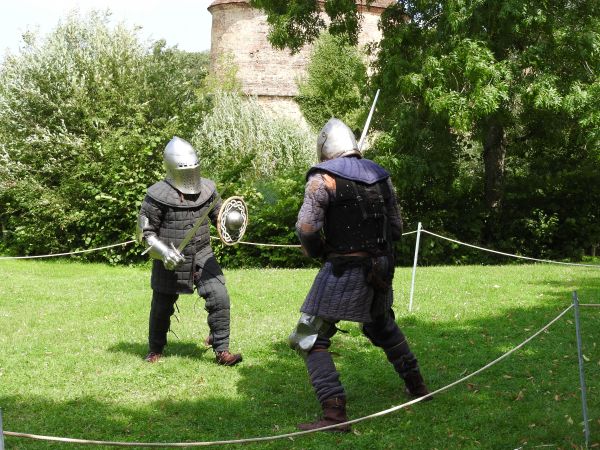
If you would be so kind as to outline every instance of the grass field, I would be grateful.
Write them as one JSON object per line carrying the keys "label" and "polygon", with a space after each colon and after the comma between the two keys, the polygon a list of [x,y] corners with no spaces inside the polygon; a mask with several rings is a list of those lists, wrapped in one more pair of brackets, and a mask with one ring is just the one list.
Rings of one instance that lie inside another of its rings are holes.
{"label": "grass field", "polygon": [[[243,351],[244,363],[234,368],[219,367],[200,343],[208,331],[202,300],[195,295],[182,296],[167,351],[168,357],[154,366],[144,362],[150,294],[148,269],[82,264],[63,259],[40,261],[0,260],[0,402],[6,431],[98,440],[145,442],[175,442],[225,440],[293,432],[297,423],[313,419],[320,412],[300,357],[287,347],[286,338],[298,318],[298,311],[316,270],[229,270],[226,275],[232,301],[232,351]],[[408,449],[489,449],[580,448],[584,443],[574,322],[572,310],[546,332],[519,351],[483,373],[437,396],[435,400],[355,425],[353,434],[343,435],[321,433],[248,446],[252,448],[328,449],[332,447],[357,449],[403,448]],[[590,268],[540,265],[430,267],[418,269],[413,313],[407,311],[411,269],[400,268],[394,281],[397,322],[408,337],[431,389],[438,389],[485,365],[533,334],[571,304],[571,292],[577,289],[581,303],[600,303],[600,270]],[[355,324],[343,322],[332,348],[348,396],[349,416],[354,419],[406,402],[401,383],[380,350],[370,346]],[[592,446],[600,446],[600,307],[581,309]],[[51,443],[6,436],[6,450],[84,448],[79,445]]]}

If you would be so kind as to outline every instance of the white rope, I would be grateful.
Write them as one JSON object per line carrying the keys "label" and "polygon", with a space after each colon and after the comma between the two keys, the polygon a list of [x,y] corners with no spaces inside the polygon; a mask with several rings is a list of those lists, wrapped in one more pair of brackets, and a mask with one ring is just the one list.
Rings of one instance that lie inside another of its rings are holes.
{"label": "white rope", "polygon": [[[258,246],[273,247],[282,247],[297,248],[301,248],[301,245],[295,244],[276,244],[260,243],[244,241],[240,241],[237,243],[241,244]],[[410,232],[402,233],[402,236],[404,236],[412,234],[417,233],[417,230],[415,230]],[[211,236],[211,239],[220,240],[218,237]]]}
{"label": "white rope", "polygon": [[231,440],[212,441],[177,443],[151,443],[117,442],[77,439],[56,437],[4,431],[4,435],[8,436],[34,439],[39,440],[73,443],[93,445],[103,445],[127,447],[137,446],[138,447],[193,447],[234,444],[241,444],[293,438],[298,436],[348,425],[386,415],[422,401],[447,390],[454,386],[467,380],[489,368],[507,357],[521,348],[537,336],[545,331],[571,309],[574,306],[572,304],[555,318],[523,342],[481,368],[450,384],[436,390],[424,396],[379,412],[344,422],[310,430],[289,433],[277,435]]}
{"label": "white rope", "polygon": [[[302,245],[294,244],[277,244],[259,243],[243,241],[238,241],[237,244],[241,244],[258,246],[277,247],[281,247],[300,248],[301,246]],[[211,236],[210,239],[221,241],[221,239],[220,238],[215,236]]]}
{"label": "white rope", "polygon": [[295,244],[273,244],[257,243],[242,241],[238,242],[241,244],[258,246],[277,247],[302,248],[301,247],[301,245]]}
{"label": "white rope", "polygon": [[[46,258],[78,254],[97,251],[113,247],[122,246],[135,242],[135,240],[131,240],[120,243],[105,246],[91,249],[81,250],[62,253],[30,256],[12,256],[0,257],[0,260],[7,259],[25,259]],[[259,243],[243,241],[239,241],[239,244],[252,245],[256,246],[277,247],[297,248],[301,248],[301,245],[295,244],[273,244]],[[220,238],[211,235],[211,239],[218,240],[220,241]],[[416,233],[416,231],[405,233],[402,234],[405,235]]]}
{"label": "white rope", "polygon": [[92,252],[109,248],[119,246],[123,246],[135,242],[135,240],[126,241],[121,243],[109,245],[101,247],[90,249],[61,253],[54,254],[38,255],[30,256],[0,257],[0,259],[24,259],[45,258],[61,256],[71,255],[83,253]]}
{"label": "white rope", "polygon": [[[297,244],[262,244],[258,242],[252,242],[240,241],[236,244],[255,245],[263,247],[289,247],[300,248],[301,246]],[[211,236],[210,238],[219,241],[222,240],[215,236]]]}
{"label": "white rope", "polygon": [[522,259],[546,263],[566,265],[588,267],[596,268],[600,269],[600,265],[573,263],[563,262],[550,260],[540,259],[524,256],[501,252],[483,247],[478,246],[453,239],[431,232],[425,229],[420,230],[423,232],[442,239],[462,245],[480,250],[501,255],[506,256]]}
{"label": "white rope", "polygon": [[600,307],[600,304],[579,304],[580,307]]}

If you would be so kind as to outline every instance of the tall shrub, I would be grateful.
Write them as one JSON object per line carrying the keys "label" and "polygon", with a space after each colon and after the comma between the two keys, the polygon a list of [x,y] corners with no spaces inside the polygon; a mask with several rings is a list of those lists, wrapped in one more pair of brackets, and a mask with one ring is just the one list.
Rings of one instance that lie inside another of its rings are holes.
{"label": "tall shrub", "polygon": [[338,37],[324,33],[316,42],[310,57],[306,76],[298,81],[299,94],[296,100],[308,122],[316,129],[320,129],[330,117],[336,117],[342,120],[353,129],[361,131],[368,111],[367,103],[364,98],[364,92],[367,82],[366,56],[355,46],[351,46]]}
{"label": "tall shrub", "polygon": [[290,119],[283,117],[276,117],[259,104],[256,99],[233,92],[216,91],[212,99],[212,107],[210,112],[206,114],[195,133],[192,141],[200,156],[205,167],[209,167],[217,173],[234,175],[245,179],[257,180],[276,175],[287,169],[306,168],[315,158],[313,147],[313,136],[309,131]]}
{"label": "tall shrub", "polygon": [[[309,130],[286,118],[269,113],[254,99],[234,93],[216,92],[212,100],[212,109],[204,118],[193,139],[193,143],[199,152],[203,169],[207,176],[216,177],[223,196],[243,195],[249,207],[249,224],[245,240],[263,244],[297,244],[294,229],[297,214],[303,199],[304,177],[307,169],[315,162],[316,154],[314,147],[316,138]],[[309,263],[296,248],[239,245],[232,247],[223,247],[216,243],[215,248],[223,263],[229,266],[276,266],[291,267]]]}
{"label": "tall shrub", "polygon": [[[127,240],[133,236],[138,208],[147,186],[162,176],[161,156],[165,143],[175,134],[188,137],[199,121],[202,111],[196,93],[206,73],[207,57],[186,53],[167,47],[164,41],[149,43],[140,41],[135,30],[120,25],[110,27],[108,14],[92,13],[84,18],[73,12],[44,40],[32,34],[26,35],[24,48],[17,54],[5,57],[0,72],[0,142],[7,165],[0,173],[0,220],[4,231],[2,245],[12,253],[27,254],[66,251],[83,247],[89,248]],[[119,249],[100,255],[115,263],[127,257],[127,251]],[[129,256],[139,251],[130,247]]]}

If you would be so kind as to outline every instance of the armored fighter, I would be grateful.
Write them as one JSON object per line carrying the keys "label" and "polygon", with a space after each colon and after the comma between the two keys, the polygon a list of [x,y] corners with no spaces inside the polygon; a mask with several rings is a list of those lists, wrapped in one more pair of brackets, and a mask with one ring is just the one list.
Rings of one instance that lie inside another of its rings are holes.
{"label": "armored fighter", "polygon": [[[332,118],[321,130],[317,139],[317,156],[321,162],[309,169],[303,204],[298,215],[296,230],[305,253],[311,257],[322,258],[324,262],[301,308],[301,316],[295,329],[290,336],[290,345],[304,357],[310,380],[323,410],[322,418],[312,423],[299,424],[299,429],[308,430],[347,422],[345,392],[328,349],[337,330],[336,323],[342,320],[360,322],[363,334],[376,346],[382,348],[388,360],[404,382],[407,391],[411,396],[420,397],[429,394],[420,372],[417,360],[411,351],[405,337],[396,323],[392,305],[393,300],[392,283],[394,272],[394,241],[401,239],[402,229],[401,214],[388,172],[376,163],[362,157],[351,129],[338,119]],[[350,431],[350,426],[339,426],[326,431]]]}
{"label": "armored fighter", "polygon": [[146,250],[153,259],[151,285],[153,292],[149,320],[149,351],[144,360],[152,363],[158,361],[163,355],[172,316],[180,294],[192,294],[195,287],[199,296],[204,297],[208,324],[210,332],[204,343],[213,347],[217,364],[231,366],[240,363],[242,355],[229,353],[230,323],[230,301],[223,273],[213,253],[211,246],[208,220],[217,225],[222,202],[213,181],[201,177],[199,161],[195,150],[187,141],[175,136],[166,146],[163,157],[166,177],[149,188],[142,203],[138,219],[138,239],[144,241],[147,246]]}

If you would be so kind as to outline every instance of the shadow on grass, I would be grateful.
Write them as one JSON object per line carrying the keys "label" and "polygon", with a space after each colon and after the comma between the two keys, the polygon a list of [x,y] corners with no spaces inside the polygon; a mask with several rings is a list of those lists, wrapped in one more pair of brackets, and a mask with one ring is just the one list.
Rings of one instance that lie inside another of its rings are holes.
{"label": "shadow on grass", "polygon": [[[434,401],[418,405],[354,426],[358,434],[344,435],[318,434],[255,445],[262,448],[403,448],[420,449],[443,448],[532,448],[537,445],[570,448],[583,445],[574,326],[570,315],[523,349],[485,372],[437,396]],[[240,376],[235,399],[218,392],[202,397],[179,401],[169,400],[167,391],[161,400],[132,406],[119,406],[94,397],[84,397],[70,401],[50,401],[36,395],[24,396],[1,395],[5,430],[85,439],[145,442],[176,442],[226,440],[294,432],[296,424],[316,417],[320,409],[308,381],[303,362],[285,343],[286,335],[256,352],[244,354],[246,360],[239,366],[222,370],[236,370]],[[501,315],[460,322],[435,322],[400,316],[398,321],[419,360],[430,388],[434,390],[478,369],[521,342],[558,315],[570,302],[570,291],[560,294],[551,291],[543,306],[505,311]],[[380,349],[371,346],[355,325],[343,325],[350,333],[336,335],[331,349],[338,355],[335,360],[347,392],[350,418],[356,418],[406,402],[402,384]],[[587,366],[589,417],[600,417],[600,371],[595,360]],[[6,438],[9,449],[78,448],[72,445]],[[589,350],[600,337],[596,313],[583,316],[585,345]],[[169,354],[198,358],[202,350],[194,343],[174,342],[169,345]],[[579,291],[581,303],[591,303],[600,291],[600,279],[577,280],[587,287]],[[146,343],[119,342],[107,350],[144,356]],[[600,439],[600,426],[595,420],[591,424],[593,443]]]}
{"label": "shadow on grass", "polygon": [[[560,288],[569,283],[577,285],[576,290],[580,303],[600,304],[600,270],[597,277],[577,277],[575,284],[575,280],[566,281],[554,280],[546,282],[546,284]],[[567,305],[572,302],[572,295],[573,289],[567,289],[562,293],[558,294],[554,291],[545,294],[554,298],[562,303]]]}
{"label": "shadow on grass", "polygon": [[[195,359],[201,359],[210,348],[193,342],[185,342],[171,339],[171,340],[165,348],[165,356],[177,356]],[[145,342],[126,342],[122,341],[108,348],[109,352],[130,354],[143,358],[148,352],[148,344]]]}

